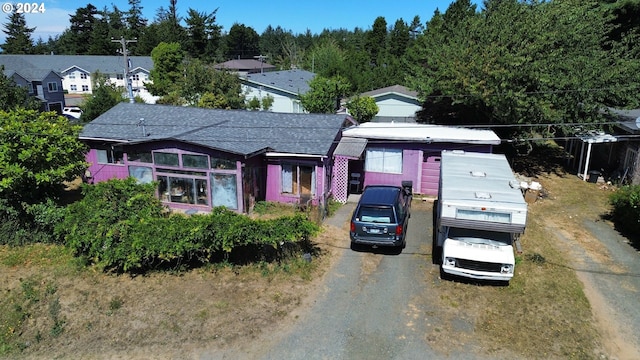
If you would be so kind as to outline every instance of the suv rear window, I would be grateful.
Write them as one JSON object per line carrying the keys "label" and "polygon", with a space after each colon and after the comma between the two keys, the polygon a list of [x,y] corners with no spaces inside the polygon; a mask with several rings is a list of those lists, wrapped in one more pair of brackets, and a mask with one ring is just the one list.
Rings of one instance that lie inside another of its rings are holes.
{"label": "suv rear window", "polygon": [[391,207],[371,206],[361,206],[355,219],[358,221],[377,223],[395,223],[395,219],[393,211]]}

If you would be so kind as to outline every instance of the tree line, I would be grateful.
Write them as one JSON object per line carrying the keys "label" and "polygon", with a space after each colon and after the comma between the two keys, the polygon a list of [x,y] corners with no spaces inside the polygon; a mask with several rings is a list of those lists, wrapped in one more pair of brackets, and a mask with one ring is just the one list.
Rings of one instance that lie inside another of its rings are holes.
{"label": "tree line", "polygon": [[[216,22],[217,9],[208,13],[189,8],[184,19],[178,15],[177,0],[170,0],[168,8],[159,7],[152,22],[142,16],[140,0],[129,0],[129,10],[122,10],[114,6],[100,10],[90,4],[77,10],[70,18],[70,27],[57,37],[31,43],[30,30],[17,14],[10,14],[5,29],[7,40],[2,46],[4,53],[106,54],[117,54],[118,46],[111,38],[138,39],[130,48],[131,55],[150,55],[161,44],[180,44],[181,61],[192,64],[211,64],[231,59],[264,56],[279,69],[303,68],[319,75],[315,88],[334,104],[337,97],[347,98],[363,92],[398,84],[417,90],[424,107],[417,118],[419,122],[470,125],[521,125],[519,133],[544,136],[557,131],[570,131],[576,123],[600,124],[603,119],[602,109],[609,107],[639,107],[640,73],[640,0],[485,0],[480,8],[469,0],[455,0],[444,12],[436,11],[426,23],[417,15],[409,22],[398,18],[392,25],[382,16],[376,18],[370,29],[326,29],[318,34],[306,33],[296,34],[279,26],[269,26],[260,35],[250,26],[236,23],[226,33]],[[335,107],[308,98],[303,100],[315,111],[333,111]],[[202,98],[196,84],[192,84],[185,97]],[[238,98],[228,99],[208,98],[207,103],[236,103]],[[170,75],[155,73],[157,80]]]}

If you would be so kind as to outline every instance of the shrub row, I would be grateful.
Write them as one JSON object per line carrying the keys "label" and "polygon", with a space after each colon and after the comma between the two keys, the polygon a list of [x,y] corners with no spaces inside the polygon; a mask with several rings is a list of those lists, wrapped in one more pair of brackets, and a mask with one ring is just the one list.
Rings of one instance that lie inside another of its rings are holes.
{"label": "shrub row", "polygon": [[249,245],[266,246],[276,250],[285,243],[305,241],[319,230],[318,226],[299,215],[267,220],[256,220],[223,208],[214,208],[210,214],[186,216],[179,214],[168,214],[153,195],[154,185],[137,185],[133,179],[123,180],[113,180],[84,188],[84,198],[68,207],[65,219],[55,231],[79,256],[85,256],[92,262],[106,268],[129,272],[142,271],[171,264],[181,264],[194,261],[207,262],[224,254],[229,254],[235,249]]}
{"label": "shrub row", "polygon": [[612,212],[611,210],[612,219],[618,227],[626,231],[634,232],[638,236],[638,226],[640,222],[640,186],[636,185],[626,185],[621,187],[610,196],[610,203],[612,206]]}

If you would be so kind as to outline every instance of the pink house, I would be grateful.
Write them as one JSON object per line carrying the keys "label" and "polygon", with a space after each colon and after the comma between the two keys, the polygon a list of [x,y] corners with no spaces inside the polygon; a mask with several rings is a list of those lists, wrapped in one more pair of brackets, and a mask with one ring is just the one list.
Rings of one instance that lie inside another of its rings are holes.
{"label": "pink house", "polygon": [[394,185],[401,186],[403,181],[411,181],[414,193],[435,196],[438,192],[440,158],[442,150],[458,149],[468,151],[490,153],[502,140],[491,130],[472,129],[446,126],[409,123],[396,123],[370,122],[344,129],[341,141],[334,153],[334,169],[333,194],[337,201],[346,201],[349,193],[358,192],[368,185]]}
{"label": "pink house", "polygon": [[87,181],[96,182],[132,176],[142,183],[156,182],[158,186],[157,195],[170,208],[192,212],[209,212],[212,207],[223,206],[239,212],[249,212],[256,201],[325,204],[332,188],[331,178],[332,154],[341,137],[346,115],[320,114],[296,114],[208,109],[157,105],[121,103],[86,125],[79,137],[91,147],[86,159],[90,164]]}

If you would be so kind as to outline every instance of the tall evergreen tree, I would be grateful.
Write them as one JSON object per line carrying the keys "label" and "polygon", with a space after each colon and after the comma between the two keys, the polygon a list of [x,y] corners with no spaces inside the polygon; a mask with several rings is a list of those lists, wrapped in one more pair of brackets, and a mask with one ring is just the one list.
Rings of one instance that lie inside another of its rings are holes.
{"label": "tall evergreen tree", "polygon": [[97,20],[96,19],[98,12],[97,8],[91,4],[87,4],[87,6],[77,9],[75,14],[70,17],[71,27],[61,35],[63,46],[62,51],[67,54],[76,54],[81,55],[89,53],[89,48],[91,44],[93,30]]}
{"label": "tall evergreen tree", "polygon": [[367,34],[366,49],[369,53],[373,64],[378,64],[378,56],[386,51],[387,35],[387,23],[384,17],[380,16],[374,20],[373,29]]}
{"label": "tall evergreen tree", "polygon": [[251,58],[259,55],[259,36],[254,29],[243,24],[236,23],[232,25],[226,38],[227,54],[228,58],[236,59],[237,58]]}
{"label": "tall evergreen tree", "polygon": [[[147,25],[148,20],[143,17],[142,12],[141,0],[127,0],[130,7],[128,11],[125,14],[125,19],[127,26],[127,33],[126,37],[129,39],[136,39],[136,40],[142,36]],[[142,55],[137,50],[137,46],[135,42],[130,44],[129,50],[131,54],[136,55]]]}
{"label": "tall evergreen tree", "polygon": [[215,23],[217,9],[210,13],[199,12],[189,7],[187,19],[185,20],[186,24],[187,36],[186,50],[189,55],[195,58],[202,59],[212,59],[215,55],[215,51],[219,48],[219,44],[221,40],[221,27]]}
{"label": "tall evergreen tree", "polygon": [[109,23],[109,11],[105,6],[98,14],[95,20],[92,31],[90,35],[91,41],[88,49],[87,50],[87,54],[94,55],[112,55],[116,53],[117,48],[114,43],[111,42],[111,33]]}
{"label": "tall evergreen tree", "polygon": [[33,42],[31,38],[31,35],[35,29],[27,26],[25,16],[23,13],[14,12],[8,15],[8,23],[5,23],[3,32],[6,34],[6,39],[4,44],[0,45],[4,53],[11,54],[30,54],[33,50]]}

